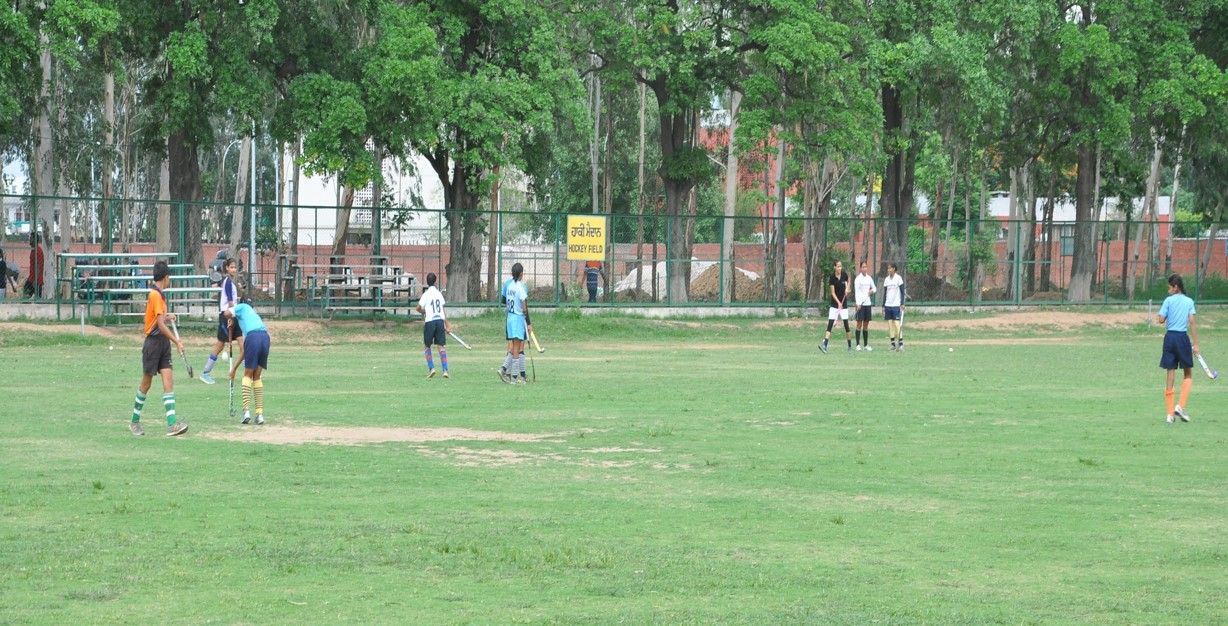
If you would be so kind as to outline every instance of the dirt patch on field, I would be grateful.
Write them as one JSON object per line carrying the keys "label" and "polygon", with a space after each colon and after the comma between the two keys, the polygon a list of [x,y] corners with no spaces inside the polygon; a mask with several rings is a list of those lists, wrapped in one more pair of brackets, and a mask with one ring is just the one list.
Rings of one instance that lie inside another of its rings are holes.
{"label": "dirt patch on field", "polygon": [[536,442],[545,440],[556,435],[482,431],[460,428],[413,428],[365,427],[283,426],[269,426],[234,431],[205,433],[204,437],[221,440],[288,445],[312,443],[330,445],[360,445],[396,442],[403,443],[424,443],[444,441],[481,441]]}
{"label": "dirt patch on field", "polygon": [[1116,327],[1127,327],[1146,322],[1146,314],[1141,312],[1086,313],[1063,311],[1021,311],[981,318],[946,320],[906,320],[906,327],[918,330],[962,330],[971,329],[1012,330],[1031,327],[1057,327],[1063,329],[1079,328],[1085,326]]}

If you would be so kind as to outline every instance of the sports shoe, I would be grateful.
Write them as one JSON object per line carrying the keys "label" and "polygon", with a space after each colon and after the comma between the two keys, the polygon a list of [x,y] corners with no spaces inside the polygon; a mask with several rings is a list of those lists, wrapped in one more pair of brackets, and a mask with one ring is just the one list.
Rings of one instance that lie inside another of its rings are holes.
{"label": "sports shoe", "polygon": [[433,378],[436,374],[436,370],[432,368],[429,372],[426,378],[428,379]]}
{"label": "sports shoe", "polygon": [[847,352],[849,352],[849,353],[853,352],[853,348],[850,344],[847,348]]}
{"label": "sports shoe", "polygon": [[527,385],[528,383],[527,379],[523,377],[519,377],[521,378],[517,378],[514,384],[521,385]]}
{"label": "sports shoe", "polygon": [[897,351],[897,347],[893,342],[890,347],[890,351]]}
{"label": "sports shoe", "polygon": [[1166,423],[1169,424],[1173,424],[1174,422],[1174,416],[1170,414],[1171,415],[1167,415],[1166,419]]}
{"label": "sports shoe", "polygon": [[215,384],[215,381],[212,377],[210,373],[202,371],[200,375],[200,380],[204,383],[210,385]]}
{"label": "sports shoe", "polygon": [[443,378],[450,378],[449,372],[445,371],[442,374]]}
{"label": "sports shoe", "polygon": [[240,423],[246,425],[251,423],[251,415],[249,411],[245,411],[242,419]]}
{"label": "sports shoe", "polygon": [[867,345],[864,348],[866,352],[873,351],[873,349],[871,346]]}
{"label": "sports shoe", "polygon": [[188,431],[189,427],[188,423],[185,421],[181,421],[168,426],[167,431],[167,436],[175,436],[180,435]]}
{"label": "sports shoe", "polygon": [[1174,415],[1184,422],[1190,422],[1190,417],[1185,411],[1182,406],[1178,405],[1174,407]]}
{"label": "sports shoe", "polygon": [[502,382],[506,383],[510,383],[511,381],[508,375],[504,369],[500,368],[496,370],[496,372]]}
{"label": "sports shoe", "polygon": [[255,417],[255,424],[257,425],[261,425],[265,424],[263,414],[257,414]]}
{"label": "sports shoe", "polygon": [[897,348],[897,352],[903,352],[904,350],[905,349],[903,344],[900,344]]}
{"label": "sports shoe", "polygon": [[858,351],[862,351],[862,347],[859,343],[854,350]]}
{"label": "sports shoe", "polygon": [[142,426],[139,421],[130,422],[130,432],[135,436],[144,436],[144,431]]}
{"label": "sports shoe", "polygon": [[820,343],[819,347],[820,351],[824,353],[828,353],[828,344],[826,340],[824,340]]}

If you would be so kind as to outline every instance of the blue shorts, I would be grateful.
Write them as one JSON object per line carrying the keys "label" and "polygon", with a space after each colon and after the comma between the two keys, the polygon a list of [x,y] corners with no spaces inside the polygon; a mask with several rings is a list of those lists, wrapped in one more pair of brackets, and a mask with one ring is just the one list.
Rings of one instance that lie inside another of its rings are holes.
{"label": "blue shorts", "polygon": [[425,323],[423,331],[423,339],[424,345],[428,348],[433,345],[446,346],[446,333],[444,320],[440,319],[430,321]]}
{"label": "blue shorts", "polygon": [[527,337],[525,320],[524,315],[508,314],[506,324],[506,336],[507,340],[517,340],[524,341]]}
{"label": "blue shorts", "polygon": [[1164,337],[1163,349],[1159,367],[1168,370],[1174,370],[1178,368],[1193,368],[1193,357],[1192,344],[1186,331],[1167,331]]}
{"label": "blue shorts", "polygon": [[219,314],[219,322],[216,336],[217,340],[224,343],[232,339],[237,340],[243,336],[239,325],[230,318],[223,315]]}
{"label": "blue shorts", "polygon": [[884,320],[901,320],[901,307],[884,306]]}
{"label": "blue shorts", "polygon": [[262,369],[267,369],[268,356],[270,351],[270,338],[266,331],[262,330],[255,330],[245,337],[243,348],[244,369],[255,369],[258,367]]}

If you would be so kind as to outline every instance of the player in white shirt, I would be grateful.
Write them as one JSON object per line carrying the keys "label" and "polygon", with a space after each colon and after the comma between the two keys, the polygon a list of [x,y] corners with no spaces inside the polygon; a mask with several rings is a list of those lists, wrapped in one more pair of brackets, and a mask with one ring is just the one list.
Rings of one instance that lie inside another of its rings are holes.
{"label": "player in white shirt", "polygon": [[436,375],[432,351],[432,344],[437,345],[439,354],[443,378],[449,378],[449,373],[446,349],[446,337],[450,330],[450,325],[445,316],[445,300],[441,292],[436,286],[437,276],[433,273],[428,273],[426,278],[427,288],[420,297],[415,310],[424,315],[424,322],[423,339],[425,348],[424,353],[428,369],[428,379]]}
{"label": "player in white shirt", "polygon": [[884,318],[887,322],[891,341],[891,351],[903,351],[904,347],[901,331],[902,316],[905,294],[903,278],[897,274],[897,266],[893,263],[888,263],[888,275],[883,279],[884,295],[883,303],[884,307]]}
{"label": "player in white shirt", "polygon": [[215,384],[211,373],[224,347],[233,340],[238,340],[242,354],[244,337],[233,317],[225,314],[232,313],[239,302],[239,296],[235,281],[237,274],[237,261],[233,258],[227,258],[222,265],[223,277],[220,283],[218,325],[215,344],[201,373],[200,380],[207,384]]}
{"label": "player in white shirt", "polygon": [[873,351],[868,342],[868,329],[872,310],[873,296],[877,291],[872,277],[868,271],[868,262],[863,260],[859,267],[859,272],[854,281],[855,313],[855,321],[856,325],[855,336],[857,341],[856,350],[860,350]]}

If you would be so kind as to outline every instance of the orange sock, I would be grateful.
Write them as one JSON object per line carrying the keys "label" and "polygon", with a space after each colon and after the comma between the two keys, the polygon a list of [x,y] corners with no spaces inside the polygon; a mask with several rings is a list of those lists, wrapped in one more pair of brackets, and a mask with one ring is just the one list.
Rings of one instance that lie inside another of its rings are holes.
{"label": "orange sock", "polygon": [[1187,403],[1192,384],[1192,378],[1184,378],[1181,385],[1180,396],[1180,406],[1187,408]]}
{"label": "orange sock", "polygon": [[1165,398],[1167,410],[1167,415],[1169,416],[1173,415],[1174,411],[1174,390],[1171,388],[1166,388],[1165,393]]}

